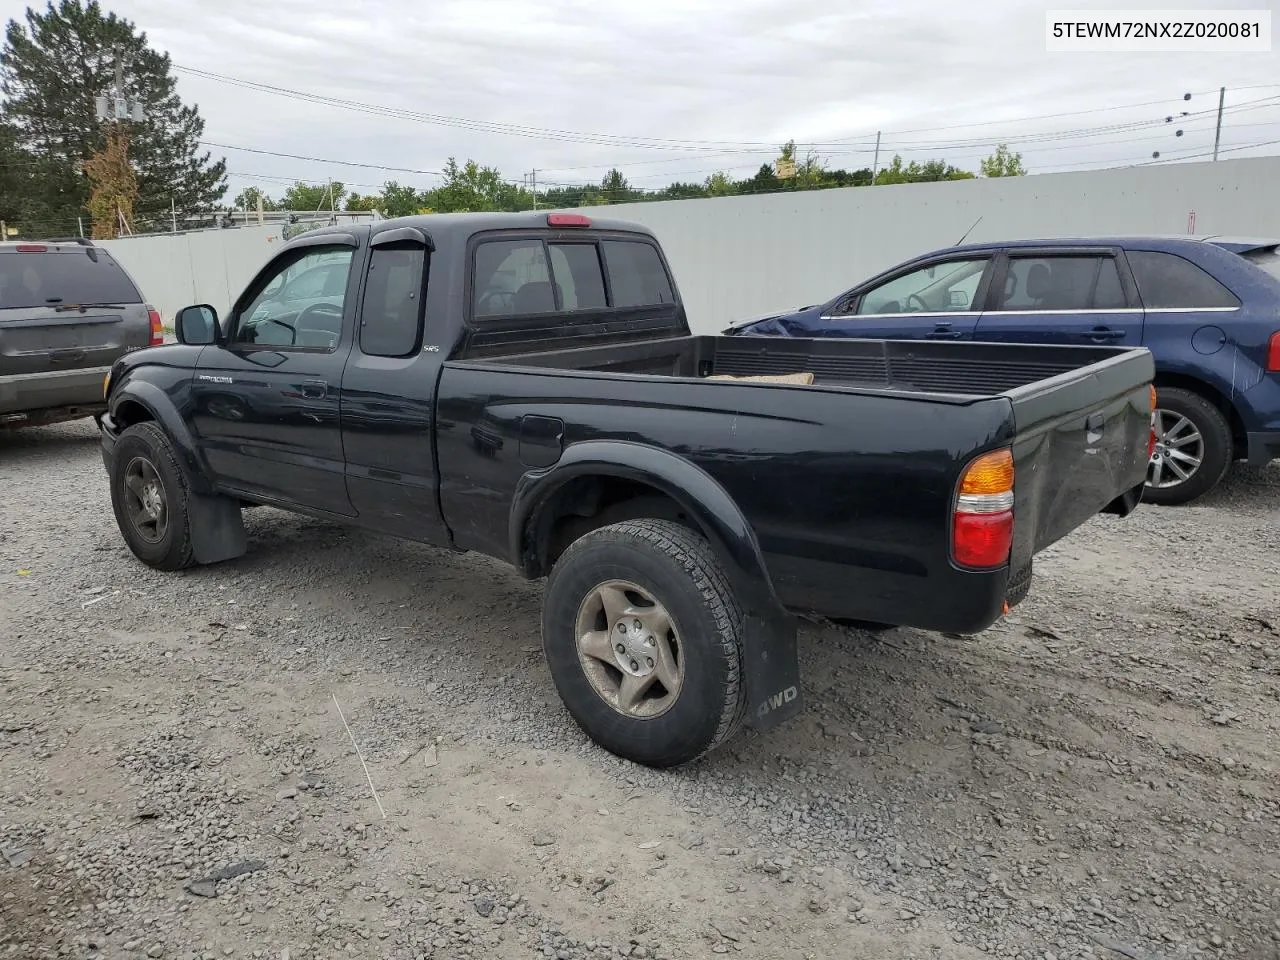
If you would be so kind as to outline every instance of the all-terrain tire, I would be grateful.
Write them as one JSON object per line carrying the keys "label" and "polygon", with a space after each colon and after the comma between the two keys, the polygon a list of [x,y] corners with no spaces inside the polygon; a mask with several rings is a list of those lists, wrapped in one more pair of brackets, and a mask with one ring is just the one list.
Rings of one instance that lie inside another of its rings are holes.
{"label": "all-terrain tire", "polygon": [[[195,564],[190,525],[189,502],[190,490],[172,443],[159,425],[149,420],[129,426],[121,435],[115,447],[109,480],[112,505],[118,527],[133,554],[148,566],[165,571],[177,571]],[[131,514],[126,478],[132,464],[142,460],[151,466],[160,484],[167,521],[162,535],[157,539],[148,539]]]}
{"label": "all-terrain tire", "polygon": [[[743,614],[725,571],[707,540],[685,526],[669,520],[633,519],[599,528],[574,541],[557,560],[547,583],[542,626],[544,650],[556,688],[570,715],[593,741],[616,755],[650,767],[667,768],[696,760],[728,739],[740,725],[745,707],[742,655]],[[579,651],[577,628],[580,610],[602,584],[629,581],[667,610],[677,641],[684,677],[673,703],[658,716],[629,716],[607,701],[588,677],[585,658]]]}

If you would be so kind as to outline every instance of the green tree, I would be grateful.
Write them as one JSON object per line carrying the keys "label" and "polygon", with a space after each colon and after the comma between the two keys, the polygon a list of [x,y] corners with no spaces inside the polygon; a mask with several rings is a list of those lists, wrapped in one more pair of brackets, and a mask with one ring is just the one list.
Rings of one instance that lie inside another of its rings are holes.
{"label": "green tree", "polygon": [[345,211],[366,211],[381,210],[382,196],[378,194],[360,194],[352,191],[347,197],[344,207]]}
{"label": "green tree", "polygon": [[518,191],[514,186],[503,181],[498,170],[488,167],[481,167],[473,160],[468,160],[465,165],[459,166],[455,158],[450,157],[443,171],[444,183],[429,194],[429,205],[440,212],[479,212],[515,209]]}
{"label": "green tree", "polygon": [[273,211],[279,209],[278,203],[258,188],[251,186],[240,191],[233,200],[233,207],[238,210],[245,210],[251,213],[256,212],[259,199],[261,199],[264,211]]}
{"label": "green tree", "polygon": [[653,198],[659,200],[669,200],[701,198],[708,196],[706,185],[693,183],[674,182],[656,193]]}
{"label": "green tree", "polygon": [[984,177],[999,177],[1022,176],[1027,172],[1022,162],[1021,154],[1011,152],[1006,144],[1000,143],[993,154],[981,160],[981,172]]}
{"label": "green tree", "polygon": [[718,171],[710,175],[704,183],[705,195],[709,197],[721,197],[734,195],[738,192],[736,183],[729,177],[727,173]]}
{"label": "green tree", "polygon": [[346,191],[343,184],[335,181],[327,183],[305,183],[299,180],[284,193],[280,206],[283,210],[313,212],[317,211],[338,210]]}
{"label": "green tree", "polygon": [[784,189],[784,181],[778,178],[772,164],[762,164],[754,176],[737,184],[738,193],[750,194],[775,192]]}
{"label": "green tree", "polygon": [[71,225],[86,210],[91,187],[83,172],[83,163],[103,152],[107,126],[96,119],[95,100],[114,88],[116,50],[123,61],[126,98],[142,103],[146,116],[142,123],[128,123],[129,161],[137,174],[138,194],[134,213],[141,226],[148,220],[168,222],[172,203],[180,215],[213,207],[226,192],[226,160],[214,160],[200,145],[205,123],[194,106],[185,106],[178,97],[167,54],[156,52],[131,21],[104,12],[96,0],[49,0],[43,11],[28,7],[24,22],[9,20],[0,57],[0,91],[4,96],[3,113],[14,129],[18,148],[40,169],[29,181],[22,205],[28,215]]}
{"label": "green tree", "polygon": [[401,185],[395,181],[389,181],[384,184],[377,208],[387,217],[397,217],[414,215],[419,213],[430,205],[424,195],[411,186]]}

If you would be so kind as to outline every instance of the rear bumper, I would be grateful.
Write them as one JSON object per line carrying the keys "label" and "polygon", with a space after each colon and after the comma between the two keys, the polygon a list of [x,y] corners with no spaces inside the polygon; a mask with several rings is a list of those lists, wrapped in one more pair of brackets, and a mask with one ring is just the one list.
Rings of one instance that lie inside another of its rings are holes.
{"label": "rear bumper", "polygon": [[91,367],[71,370],[9,375],[0,377],[0,419],[11,414],[13,422],[41,422],[41,414],[47,411],[83,409],[82,416],[104,409],[103,385],[110,367]]}
{"label": "rear bumper", "polygon": [[1247,437],[1247,463],[1251,466],[1262,466],[1273,460],[1280,459],[1280,431],[1265,431],[1263,432],[1248,432]]}

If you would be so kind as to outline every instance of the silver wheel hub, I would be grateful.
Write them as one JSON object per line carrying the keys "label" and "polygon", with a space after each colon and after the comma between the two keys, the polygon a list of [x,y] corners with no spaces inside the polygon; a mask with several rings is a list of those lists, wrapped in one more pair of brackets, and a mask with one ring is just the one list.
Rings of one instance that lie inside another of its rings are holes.
{"label": "silver wheel hub", "polygon": [[637,584],[623,580],[612,580],[596,585],[584,598],[578,612],[575,628],[579,661],[585,677],[598,696],[619,714],[636,719],[651,719],[665,713],[678,700],[683,685],[685,666],[684,650],[677,627],[671,615],[657,598]]}
{"label": "silver wheel hub", "polygon": [[1174,411],[1157,409],[1155,413],[1156,444],[1149,462],[1148,485],[1159,488],[1173,487],[1186,482],[1201,468],[1205,454],[1205,448],[1202,434],[1193,422],[1187,417]]}
{"label": "silver wheel hub", "polygon": [[163,508],[163,501],[162,496],[156,484],[150,484],[145,487],[141,498],[143,508],[149,517],[154,518],[159,516]]}
{"label": "silver wheel hub", "polygon": [[615,660],[622,671],[636,677],[645,677],[655,669],[657,654],[655,636],[642,619],[630,618],[619,621],[615,626],[613,633]]}

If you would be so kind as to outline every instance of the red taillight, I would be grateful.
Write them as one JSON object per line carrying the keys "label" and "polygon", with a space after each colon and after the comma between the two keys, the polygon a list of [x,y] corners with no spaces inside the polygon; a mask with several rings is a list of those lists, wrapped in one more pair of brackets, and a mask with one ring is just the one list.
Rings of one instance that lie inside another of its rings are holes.
{"label": "red taillight", "polygon": [[149,346],[154,346],[164,344],[164,337],[162,321],[159,312],[148,305],[148,314],[150,322],[150,335]]}
{"label": "red taillight", "polygon": [[1280,372],[1280,330],[1270,336],[1268,347],[1266,366],[1266,370],[1273,373]]}
{"label": "red taillight", "polygon": [[48,250],[47,246],[38,244],[19,244],[16,248],[18,253],[42,253]]}
{"label": "red taillight", "polygon": [[961,478],[952,521],[952,555],[957,565],[974,569],[988,569],[1002,567],[1008,562],[1012,544],[1014,518],[1013,509],[1014,465],[1011,451],[1006,448],[982,455],[969,464]]}
{"label": "red taillight", "polygon": [[578,214],[562,214],[553,213],[547,215],[547,225],[557,227],[574,227],[583,228],[591,226],[591,221],[588,217]]}

